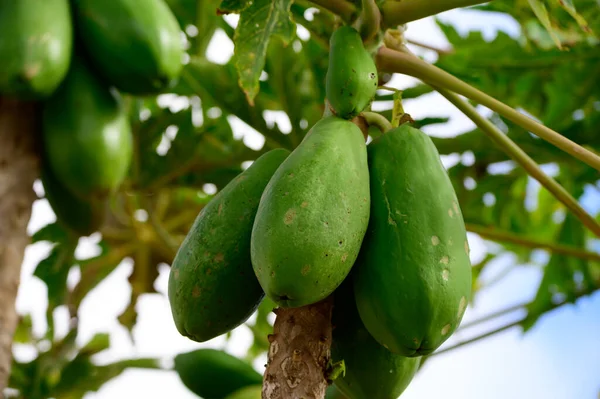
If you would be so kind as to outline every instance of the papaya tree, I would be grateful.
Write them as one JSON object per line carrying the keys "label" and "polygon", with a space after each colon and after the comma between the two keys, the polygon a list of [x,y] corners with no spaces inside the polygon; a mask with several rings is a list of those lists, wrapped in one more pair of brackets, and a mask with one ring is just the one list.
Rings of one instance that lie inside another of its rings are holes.
{"label": "papaya tree", "polygon": [[[173,367],[187,388],[204,399],[357,398],[399,398],[423,365],[438,355],[517,326],[527,332],[546,314],[600,289],[599,210],[586,204],[590,190],[598,196],[600,161],[597,132],[600,121],[600,6],[596,0],[562,2],[451,0],[113,0],[3,0],[0,6],[0,398],[81,398],[129,368],[165,369],[155,358],[133,358],[100,365],[92,357],[110,347],[110,336],[101,332],[84,344],[77,343],[81,302],[126,259],[132,259],[131,298],[118,320],[131,333],[137,321],[136,305],[141,294],[153,293],[161,264],[170,266],[167,301],[178,333],[194,342],[208,342],[245,324],[254,339],[244,360],[211,348],[176,354]],[[534,299],[462,324],[464,312],[486,288],[481,277],[502,254],[512,253],[520,263],[530,262],[541,249],[548,254]],[[29,244],[47,242],[52,248],[33,273],[48,286],[47,328],[42,337],[34,335],[30,316],[17,314],[15,308],[25,250]],[[520,27],[518,38],[499,31],[492,40],[475,30],[465,35],[439,15],[455,9],[506,16]],[[428,134],[430,127],[446,128],[447,117],[420,117],[410,101],[438,94],[471,121],[474,128],[446,138]],[[450,46],[440,49],[406,34],[412,23],[431,16]],[[447,345],[455,332],[522,310],[523,317],[480,335]],[[34,232],[26,231],[35,199],[47,199],[57,220]],[[232,59],[220,63],[211,58],[210,43],[221,34],[235,45]],[[100,236],[98,255],[83,259],[75,253],[81,239],[93,234]],[[259,133],[265,145],[253,147],[236,135],[236,120]],[[481,260],[472,260],[468,236],[484,239],[491,248]],[[12,358],[12,343],[28,344],[37,355],[28,363]],[[68,333],[57,336],[54,311],[64,305],[69,311]],[[445,166],[440,159],[456,154],[474,159]],[[268,112],[283,113],[290,127],[274,124]],[[260,373],[249,364],[265,354],[268,360]],[[400,88],[394,77],[412,77],[414,85]],[[70,272],[76,268],[82,277],[73,285],[66,284]],[[533,183],[535,205],[528,204]]]}

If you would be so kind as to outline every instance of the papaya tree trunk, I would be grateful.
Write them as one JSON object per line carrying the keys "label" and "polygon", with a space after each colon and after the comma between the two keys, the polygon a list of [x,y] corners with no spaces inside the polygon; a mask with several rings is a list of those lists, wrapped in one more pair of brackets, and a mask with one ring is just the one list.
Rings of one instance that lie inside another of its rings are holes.
{"label": "papaya tree trunk", "polygon": [[20,281],[20,273],[25,249],[29,242],[29,237],[26,230],[31,214],[32,205],[36,197],[32,187],[39,171],[39,159],[35,148],[36,118],[36,105],[32,103],[24,103],[0,98],[0,399],[8,383],[12,356],[12,340],[18,319],[15,307],[15,302]]}
{"label": "papaya tree trunk", "polygon": [[328,385],[325,377],[330,357],[330,352],[332,333],[331,319],[333,302],[331,297],[321,302],[303,307],[286,309],[280,308],[274,310],[276,317],[273,334],[269,336],[270,345],[268,355],[268,361],[264,375],[262,399],[323,399]]}

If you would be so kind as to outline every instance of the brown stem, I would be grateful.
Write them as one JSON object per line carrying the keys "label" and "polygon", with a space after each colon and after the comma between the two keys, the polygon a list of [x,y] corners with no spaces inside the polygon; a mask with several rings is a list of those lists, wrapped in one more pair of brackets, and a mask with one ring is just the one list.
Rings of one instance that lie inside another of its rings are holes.
{"label": "brown stem", "polygon": [[36,106],[31,103],[21,103],[16,101],[0,98],[0,269],[0,398],[9,380],[12,352],[12,341],[18,318],[15,307],[15,302],[20,282],[20,272],[25,250],[30,241],[27,231],[27,227],[31,214],[32,205],[36,197],[33,184],[39,173],[39,159],[35,145],[35,134],[37,129]]}
{"label": "brown stem", "polygon": [[325,375],[330,357],[330,351],[332,332],[331,318],[332,310],[332,297],[318,303],[298,308],[279,308],[274,310],[277,316],[274,326],[274,333],[269,336],[270,345],[268,355],[268,362],[264,373],[262,399],[323,399],[328,385]]}

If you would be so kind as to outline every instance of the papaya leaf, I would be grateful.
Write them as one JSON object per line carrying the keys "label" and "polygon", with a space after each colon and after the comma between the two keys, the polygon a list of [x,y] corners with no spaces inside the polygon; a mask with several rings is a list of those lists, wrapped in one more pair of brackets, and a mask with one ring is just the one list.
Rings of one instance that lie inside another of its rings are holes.
{"label": "papaya leaf", "polygon": [[529,4],[532,9],[534,13],[542,24],[550,34],[557,48],[562,49],[562,45],[560,40],[557,36],[554,30],[553,25],[550,19],[550,16],[546,7],[545,3],[541,0],[528,0]]}
{"label": "papaya leaf", "polygon": [[254,106],[254,100],[259,90],[259,79],[263,69],[268,46],[272,35],[279,35],[286,44],[290,42],[295,31],[294,25],[290,18],[291,0],[254,0],[251,6],[247,8],[241,13],[240,18],[234,37],[235,48],[234,53],[235,63],[239,76],[239,84],[245,93],[249,104]]}
{"label": "papaya leaf", "polygon": [[237,13],[238,14],[242,12],[252,4],[252,0],[222,0],[218,8],[218,13],[221,14]]}
{"label": "papaya leaf", "polygon": [[17,343],[26,344],[33,342],[35,340],[32,328],[33,328],[32,319],[30,313],[25,315],[20,315],[18,323],[13,336],[13,343]]}
{"label": "papaya leaf", "polygon": [[35,243],[43,241],[53,242],[55,243],[68,241],[69,237],[69,232],[57,222],[56,222],[43,226],[42,228],[32,235],[32,243]]}

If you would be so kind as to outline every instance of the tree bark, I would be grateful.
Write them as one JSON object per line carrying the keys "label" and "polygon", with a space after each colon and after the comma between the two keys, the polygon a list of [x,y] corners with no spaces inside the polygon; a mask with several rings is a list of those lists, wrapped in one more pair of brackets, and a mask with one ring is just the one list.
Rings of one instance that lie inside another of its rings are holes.
{"label": "tree bark", "polygon": [[270,344],[267,367],[264,375],[262,399],[323,399],[328,385],[327,381],[325,376],[330,358],[330,352],[332,333],[331,317],[332,313],[332,297],[315,304],[299,308],[292,308],[288,309],[280,308],[273,310],[277,316],[274,326],[274,334],[269,335]]}
{"label": "tree bark", "polygon": [[39,173],[39,158],[35,146],[35,134],[37,130],[36,104],[19,102],[0,97],[0,398],[4,397],[3,392],[8,385],[12,355],[12,340],[18,319],[15,307],[15,302],[20,281],[20,271],[25,249],[30,239],[26,230],[31,214],[32,205],[36,197],[32,186]]}

